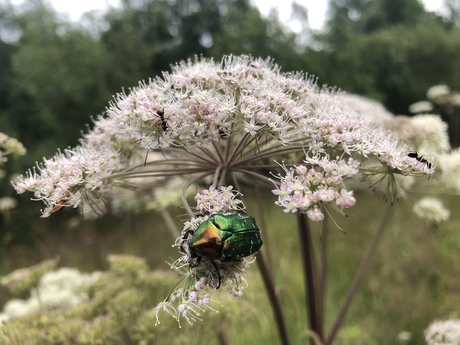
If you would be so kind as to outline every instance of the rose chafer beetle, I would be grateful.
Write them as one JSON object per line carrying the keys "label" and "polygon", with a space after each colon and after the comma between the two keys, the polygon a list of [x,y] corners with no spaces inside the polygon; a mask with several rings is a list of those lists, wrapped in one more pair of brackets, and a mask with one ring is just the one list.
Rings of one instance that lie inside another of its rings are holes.
{"label": "rose chafer beetle", "polygon": [[248,215],[242,214],[231,214],[227,215],[221,214],[213,214],[206,220],[201,223],[195,231],[190,230],[185,233],[182,240],[181,250],[183,251],[183,245],[187,243],[190,257],[195,260],[190,262],[190,267],[197,267],[203,258],[209,259],[216,270],[218,278],[218,285],[216,289],[220,288],[221,278],[220,273],[214,260],[218,260],[224,262],[239,261],[243,258],[255,253],[260,249],[263,243],[260,235],[260,231],[255,222],[254,218]]}

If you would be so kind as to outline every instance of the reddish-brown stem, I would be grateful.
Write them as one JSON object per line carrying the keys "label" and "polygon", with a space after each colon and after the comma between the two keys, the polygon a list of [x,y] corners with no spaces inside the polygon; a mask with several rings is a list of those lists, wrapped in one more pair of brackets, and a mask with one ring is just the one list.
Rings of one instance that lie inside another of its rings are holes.
{"label": "reddish-brown stem", "polygon": [[282,310],[280,300],[275,288],[275,285],[273,277],[270,273],[263,257],[262,252],[258,252],[256,261],[264,283],[275,318],[281,343],[281,344],[286,345],[290,345],[286,324]]}
{"label": "reddish-brown stem", "polygon": [[323,324],[321,315],[320,304],[321,296],[318,295],[318,277],[315,262],[313,246],[311,235],[307,220],[305,214],[299,214],[297,218],[298,220],[298,226],[302,258],[304,269],[304,274],[307,303],[307,307],[306,305],[310,325],[309,329],[316,334],[321,341],[323,340]]}

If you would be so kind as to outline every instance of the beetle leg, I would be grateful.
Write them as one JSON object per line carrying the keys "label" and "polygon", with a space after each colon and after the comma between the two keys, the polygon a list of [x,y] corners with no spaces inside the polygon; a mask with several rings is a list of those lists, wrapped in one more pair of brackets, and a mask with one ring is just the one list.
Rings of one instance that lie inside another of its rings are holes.
{"label": "beetle leg", "polygon": [[196,267],[200,264],[201,260],[201,256],[196,256],[191,258],[195,260],[194,261],[193,263],[191,259],[189,262],[190,267]]}
{"label": "beetle leg", "polygon": [[221,284],[221,276],[218,268],[215,262],[213,261],[215,260],[210,260],[210,261],[214,267],[216,271],[218,278],[218,286],[214,289],[219,289]]}
{"label": "beetle leg", "polygon": [[180,246],[180,250],[182,253],[186,253],[185,249],[184,248],[184,244],[188,242],[187,241],[189,237],[190,233],[192,236],[194,232],[193,230],[187,230],[189,231],[185,232],[182,238],[182,241]]}

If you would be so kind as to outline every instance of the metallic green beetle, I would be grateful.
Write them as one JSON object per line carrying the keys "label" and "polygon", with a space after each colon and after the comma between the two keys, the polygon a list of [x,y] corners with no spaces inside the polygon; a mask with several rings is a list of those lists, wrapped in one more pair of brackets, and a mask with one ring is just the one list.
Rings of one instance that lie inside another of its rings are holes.
{"label": "metallic green beetle", "polygon": [[225,262],[234,261],[238,261],[245,257],[255,253],[260,249],[263,243],[260,235],[260,231],[255,222],[254,218],[248,215],[242,214],[233,214],[227,215],[219,214],[215,214],[210,216],[207,220],[201,223],[195,231],[189,231],[184,234],[183,239],[183,244],[187,243],[189,252],[192,259],[196,259],[194,263],[189,263],[193,267],[197,267],[203,257],[209,259],[216,269],[219,280],[218,289],[220,286],[220,274],[214,260],[219,260]]}

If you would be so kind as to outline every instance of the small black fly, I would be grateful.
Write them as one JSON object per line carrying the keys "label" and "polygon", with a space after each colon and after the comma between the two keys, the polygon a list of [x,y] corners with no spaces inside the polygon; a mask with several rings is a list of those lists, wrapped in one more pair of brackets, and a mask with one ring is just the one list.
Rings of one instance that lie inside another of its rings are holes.
{"label": "small black fly", "polygon": [[413,152],[409,152],[408,155],[409,157],[414,158],[418,161],[427,165],[428,169],[431,169],[432,165],[431,163],[424,158],[422,157],[424,156],[419,156],[417,152],[415,151]]}
{"label": "small black fly", "polygon": [[163,131],[167,131],[168,127],[166,121],[164,117],[164,110],[157,110],[156,113],[159,117],[161,121],[161,124]]}

